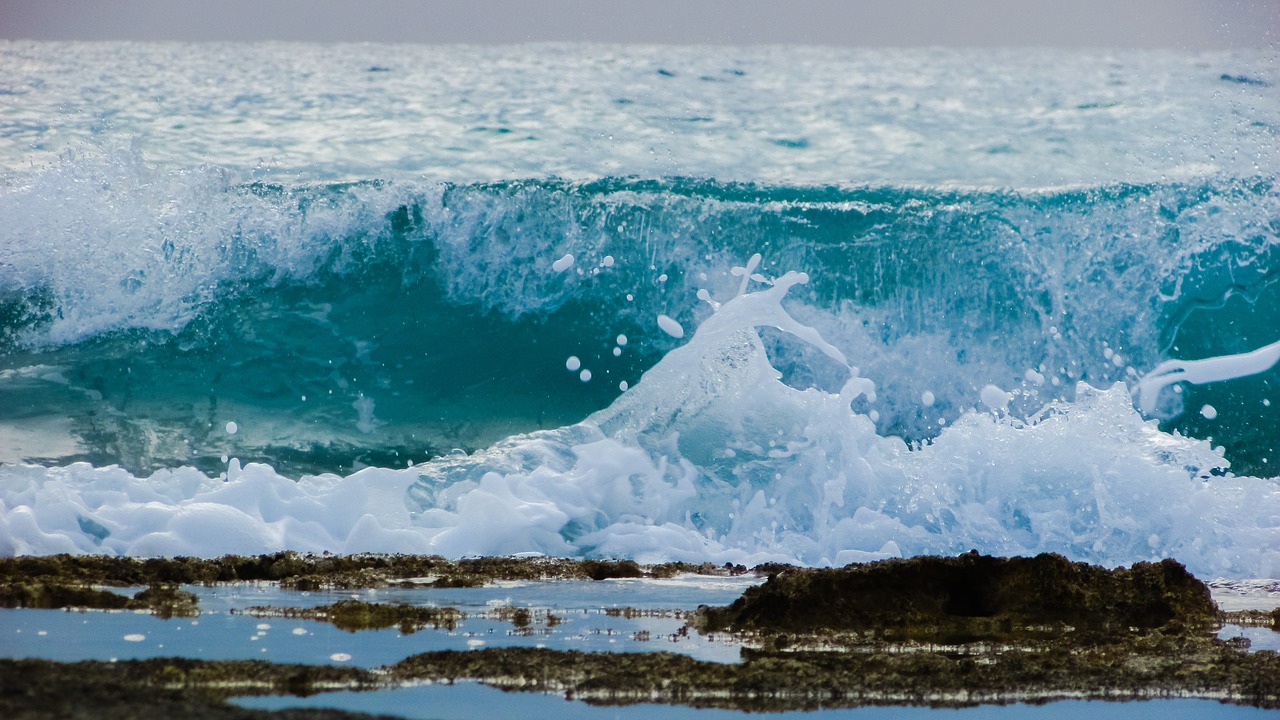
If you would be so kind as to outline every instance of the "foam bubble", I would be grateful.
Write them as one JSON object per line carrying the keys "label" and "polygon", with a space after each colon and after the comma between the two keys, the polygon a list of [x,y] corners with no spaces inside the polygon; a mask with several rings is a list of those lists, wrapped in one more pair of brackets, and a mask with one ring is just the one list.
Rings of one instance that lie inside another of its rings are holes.
{"label": "foam bubble", "polygon": [[664,332],[674,338],[680,339],[684,337],[684,330],[681,324],[672,318],[664,314],[657,315],[657,324]]}
{"label": "foam bubble", "polygon": [[230,435],[233,435],[237,433],[239,428],[237,423],[233,421],[228,421],[225,426],[225,432]]}
{"label": "foam bubble", "polygon": [[572,372],[578,371],[581,367],[581,360],[576,356],[571,356],[567,358],[565,365],[566,369]]}
{"label": "foam bubble", "polygon": [[985,385],[980,392],[980,399],[982,403],[992,410],[997,411],[1006,411],[1009,403],[1012,399],[1012,395],[993,385]]}

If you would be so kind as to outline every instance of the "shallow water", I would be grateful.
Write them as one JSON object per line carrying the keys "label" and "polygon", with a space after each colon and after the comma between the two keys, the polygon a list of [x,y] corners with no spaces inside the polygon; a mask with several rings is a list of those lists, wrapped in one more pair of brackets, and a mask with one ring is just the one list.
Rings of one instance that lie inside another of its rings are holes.
{"label": "shallow water", "polygon": [[[622,579],[590,581],[506,582],[479,588],[391,588],[345,591],[294,592],[264,583],[182,587],[200,597],[200,617],[163,619],[144,612],[16,609],[0,610],[0,656],[64,661],[124,659],[175,656],[215,660],[252,659],[316,664],[347,663],[369,668],[393,663],[418,652],[496,647],[546,647],[551,649],[608,652],[674,652],[713,662],[739,662],[740,643],[727,636],[682,632],[685,614],[702,605],[727,605],[763,579],[752,577],[681,576],[670,580]],[[395,628],[344,631],[322,621],[256,616],[253,607],[298,608],[326,606],[348,598],[373,603],[456,609],[466,616],[455,627],[427,628],[406,635]],[[1214,588],[1214,601],[1227,610],[1270,610],[1280,606],[1273,584]],[[1252,641],[1251,650],[1280,650],[1280,632],[1229,625],[1220,630],[1219,637],[1246,637]],[[516,607],[530,610],[529,623],[523,630],[502,612]],[[112,590],[131,595],[141,587]],[[557,619],[548,624],[548,612]]]}
{"label": "shallow water", "polygon": [[[702,605],[727,605],[760,578],[689,576],[665,580],[621,579],[598,581],[508,582],[466,589],[402,588],[350,591],[296,592],[263,583],[183,587],[200,596],[200,617],[163,619],[136,612],[12,609],[0,611],[0,656],[65,661],[181,657],[211,660],[262,659],[275,662],[380,667],[420,652],[505,647],[538,647],[589,652],[673,652],[712,662],[739,662],[741,644],[733,638],[684,630],[683,613]],[[488,717],[644,718],[741,716],[739,712],[660,705],[597,707],[547,694],[504,692],[469,681],[375,691],[322,693],[308,698],[280,697],[237,698],[231,702],[251,708],[322,707],[389,713],[408,718],[472,718],[481,702]],[[959,710],[894,707],[755,714],[751,717],[878,718],[1024,716],[1047,718],[1108,717],[1257,717],[1262,710],[1186,699],[1118,703],[1061,701],[1040,705],[985,706]],[[348,632],[321,621],[255,616],[252,607],[301,608],[327,605],[346,599],[376,603],[455,608],[466,616],[453,627],[427,628],[406,635],[395,628]],[[1214,599],[1225,608],[1267,610],[1280,606],[1274,583],[1232,583],[1214,588]],[[1225,626],[1218,636],[1250,638],[1252,651],[1280,649],[1280,633],[1268,629]],[[505,612],[513,607],[529,610],[528,624],[516,625]],[[140,587],[114,590],[130,594]]]}
{"label": "shallow water", "polygon": [[270,697],[240,698],[233,702],[243,707],[269,709],[292,707],[323,707],[365,712],[390,713],[414,720],[469,720],[475,717],[476,707],[484,707],[486,717],[518,719],[532,716],[587,719],[696,718],[711,720],[734,718],[811,718],[815,720],[930,720],[982,718],[1035,718],[1043,720],[1092,720],[1099,717],[1120,720],[1195,718],[1261,718],[1274,716],[1273,711],[1227,705],[1208,700],[1155,700],[1138,702],[1066,701],[1029,705],[984,706],[961,709],[938,709],[907,707],[876,707],[786,712],[745,712],[647,704],[619,707],[599,707],[544,694],[507,692],[474,683],[460,683],[453,685],[431,685],[370,693],[343,692],[318,695],[303,699]]}
{"label": "shallow water", "polygon": [[[725,637],[683,632],[684,614],[702,604],[726,605],[760,579],[693,577],[671,581],[625,580],[504,583],[491,587],[463,589],[389,589],[298,593],[263,584],[183,587],[200,596],[200,617],[161,619],[146,613],[17,609],[0,611],[0,656],[42,658],[61,661],[125,659],[177,656],[213,660],[252,659],[313,664],[339,663],[370,667],[392,664],[412,654],[438,650],[465,650],[482,647],[546,647],[551,649],[608,652],[668,651],[714,662],[738,662],[740,645]],[[468,616],[452,628],[426,628],[406,635],[394,627],[347,632],[327,622],[255,616],[250,607],[318,607],[346,599],[375,603],[455,608]],[[530,610],[529,624],[523,628],[497,614],[508,607]]]}

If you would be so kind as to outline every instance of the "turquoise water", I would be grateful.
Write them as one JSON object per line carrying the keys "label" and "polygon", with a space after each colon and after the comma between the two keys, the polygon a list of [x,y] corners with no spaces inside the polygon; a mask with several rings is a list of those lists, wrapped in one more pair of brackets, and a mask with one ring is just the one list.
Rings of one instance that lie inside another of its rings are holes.
{"label": "turquoise water", "polygon": [[[119,287],[99,288],[62,264],[0,306],[9,376],[0,420],[15,425],[71,425],[63,438],[22,457],[28,461],[119,463],[135,473],[188,464],[217,473],[227,453],[291,474],[398,465],[462,449],[472,453],[518,431],[560,427],[605,406],[677,343],[651,323],[662,312],[691,327],[709,313],[688,300],[697,289],[729,286],[728,267],[758,250],[769,257],[764,268],[804,268],[815,279],[792,303],[879,385],[877,430],[913,441],[932,437],[977,401],[976,390],[988,383],[1024,385],[1028,368],[1051,379],[1014,407],[1024,416],[1054,397],[1072,397],[1075,381],[1107,386],[1171,356],[1191,359],[1243,352],[1271,341],[1273,307],[1280,299],[1271,271],[1280,198],[1272,179],[1221,180],[1046,191],[780,187],[679,178],[666,180],[528,181],[422,187],[420,183],[315,186],[225,185],[199,200],[236,223],[234,233],[156,234],[158,253],[120,248]],[[1264,406],[1276,374],[1191,390],[1183,403],[1222,411],[1212,424],[1193,410],[1165,420],[1165,428],[1217,439],[1240,472],[1265,474],[1280,428],[1280,407]],[[771,356],[787,383],[831,388],[842,380],[810,355],[771,336]],[[563,370],[570,355],[594,371],[591,383]],[[565,274],[548,270],[566,252],[578,260]],[[130,245],[141,228],[107,228]],[[244,430],[230,438],[222,430],[223,418],[234,418]],[[619,333],[630,339],[619,356],[612,355]],[[1103,351],[1123,353],[1121,366]]]}
{"label": "turquoise water", "polygon": [[1276,367],[1243,378],[1167,389],[1147,416],[1127,396],[1159,362],[1237,355],[1276,342],[1279,121],[1273,52],[855,51],[819,48],[493,47],[5,43],[0,49],[0,388],[0,552],[174,554],[299,550],[506,553],[826,564],[925,552],[1059,553],[1109,565],[1176,555],[1202,576],[1273,577],[1280,573],[1280,494],[1272,467],[1280,433]]}

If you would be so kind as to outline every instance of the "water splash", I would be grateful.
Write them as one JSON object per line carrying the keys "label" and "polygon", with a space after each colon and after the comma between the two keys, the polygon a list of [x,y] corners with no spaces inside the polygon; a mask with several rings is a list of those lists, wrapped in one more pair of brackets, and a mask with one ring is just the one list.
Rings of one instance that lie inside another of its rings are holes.
{"label": "water splash", "polygon": [[1161,391],[1168,386],[1183,382],[1202,384],[1238,379],[1265,372],[1280,362],[1280,340],[1249,352],[1190,361],[1184,360],[1171,360],[1163,362],[1137,382],[1134,388],[1134,394],[1143,412],[1149,415],[1155,413]]}
{"label": "water splash", "polygon": [[[1280,575],[1280,485],[1271,480],[1224,474],[1228,462],[1209,442],[1166,433],[1137,413],[1123,385],[1101,390],[1080,384],[1075,402],[1057,401],[1030,418],[968,411],[931,441],[911,447],[899,438],[877,434],[874,422],[852,404],[875,401],[876,388],[813,328],[797,321],[782,305],[785,294],[808,281],[803,273],[787,272],[717,306],[686,343],[669,353],[608,407],[573,425],[508,438],[476,453],[456,453],[402,470],[370,468],[345,478],[329,475],[286,480],[267,465],[230,460],[225,482],[186,468],[139,478],[117,468],[4,466],[0,513],[0,552],[86,552],[211,554],[297,550],[438,552],[449,556],[535,552],[562,555],[747,562],[781,560],[819,565],[903,555],[979,550],[1000,555],[1056,551],[1077,559],[1110,565],[1175,556],[1199,574],[1239,577]],[[759,328],[774,327],[809,344],[846,369],[840,392],[790,387],[770,363]]]}

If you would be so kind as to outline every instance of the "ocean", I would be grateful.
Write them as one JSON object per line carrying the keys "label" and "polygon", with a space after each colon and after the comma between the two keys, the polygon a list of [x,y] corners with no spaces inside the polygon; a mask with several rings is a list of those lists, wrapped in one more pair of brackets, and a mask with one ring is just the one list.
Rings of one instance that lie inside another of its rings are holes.
{"label": "ocean", "polygon": [[501,554],[821,565],[930,553],[1059,554],[1109,566],[1174,556],[1202,578],[1280,578],[1280,367],[1280,77],[1274,51],[855,50],[817,47],[469,46],[2,42],[0,46],[0,554],[100,553],[151,556],[300,551]]}

